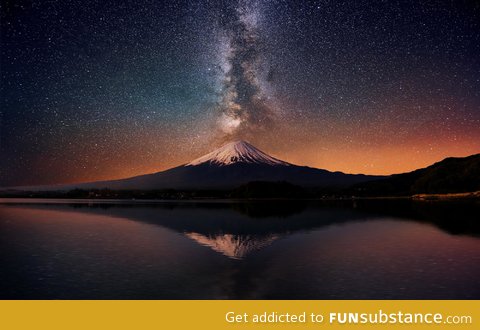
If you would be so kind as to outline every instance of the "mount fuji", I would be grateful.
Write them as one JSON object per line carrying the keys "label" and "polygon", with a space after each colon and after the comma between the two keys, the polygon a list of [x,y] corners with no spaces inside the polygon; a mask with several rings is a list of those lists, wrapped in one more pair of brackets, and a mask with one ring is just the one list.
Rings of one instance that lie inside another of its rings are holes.
{"label": "mount fuji", "polygon": [[[209,153],[186,164],[163,171],[151,174],[142,175],[124,179],[108,181],[41,187],[28,187],[32,190],[58,190],[85,189],[99,189],[106,188],[114,190],[146,190],[169,189],[230,189],[254,181],[263,181],[272,182],[285,181],[297,185],[308,187],[346,186],[379,178],[374,176],[346,174],[341,172],[332,172],[321,169],[295,165],[272,157],[245,141],[235,141],[227,144]],[[21,187],[25,190],[27,187]]]}
{"label": "mount fuji", "polygon": [[257,164],[261,164],[274,166],[279,165],[286,166],[290,166],[291,164],[274,158],[268,155],[247,142],[243,141],[237,141],[229,143],[218,149],[212,152],[194,160],[186,165],[189,166],[196,166],[207,163],[212,165],[223,166],[231,165],[236,163]]}

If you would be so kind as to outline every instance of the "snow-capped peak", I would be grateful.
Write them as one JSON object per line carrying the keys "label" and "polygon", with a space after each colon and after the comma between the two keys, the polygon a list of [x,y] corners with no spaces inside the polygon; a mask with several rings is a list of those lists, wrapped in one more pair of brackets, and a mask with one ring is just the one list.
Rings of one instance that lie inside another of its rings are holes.
{"label": "snow-capped peak", "polygon": [[193,232],[190,232],[185,234],[186,236],[196,241],[200,244],[209,247],[222,254],[233,259],[242,259],[252,252],[259,250],[271,244],[282,236],[271,234],[263,237],[259,237],[250,235],[219,234],[215,235],[208,235],[208,236]]}
{"label": "snow-capped peak", "polygon": [[227,144],[219,148],[214,151],[194,160],[185,166],[194,166],[206,163],[214,164],[220,166],[229,165],[235,163],[252,163],[274,165],[290,165],[290,164],[277,159],[270,156],[255,147],[247,142],[243,141],[236,141]]}

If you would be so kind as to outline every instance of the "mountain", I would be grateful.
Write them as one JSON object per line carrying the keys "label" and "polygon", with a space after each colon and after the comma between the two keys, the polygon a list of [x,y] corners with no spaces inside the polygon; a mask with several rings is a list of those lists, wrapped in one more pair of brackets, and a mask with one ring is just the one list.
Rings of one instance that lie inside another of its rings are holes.
{"label": "mountain", "polygon": [[480,191],[480,154],[474,155],[462,158],[447,158],[430,166],[407,173],[392,175],[386,178],[354,185],[352,194],[367,196],[408,196],[416,194],[440,194]]}
{"label": "mountain", "polygon": [[132,190],[187,189],[231,189],[253,181],[260,181],[271,182],[284,181],[304,187],[318,187],[345,186],[380,178],[376,176],[346,174],[341,172],[331,172],[326,170],[294,165],[270,156],[245,141],[238,141],[229,143],[214,151],[183,165],[165,171],[118,180],[104,181],[66,185],[35,187],[22,187],[22,190],[51,190],[93,189]]}
{"label": "mountain", "polygon": [[264,236],[254,235],[237,235],[221,233],[210,235],[204,235],[192,232],[190,233],[185,233],[185,235],[200,244],[209,247],[215,251],[233,259],[242,259],[252,252],[259,250],[271,244],[279,238],[280,236],[272,234]]}
{"label": "mountain", "polygon": [[212,152],[194,160],[185,166],[197,166],[203,164],[207,164],[221,166],[231,165],[235,163],[256,164],[263,164],[275,166],[276,165],[290,166],[291,164],[272,157],[248,143],[244,141],[238,141],[229,143],[218,149]]}

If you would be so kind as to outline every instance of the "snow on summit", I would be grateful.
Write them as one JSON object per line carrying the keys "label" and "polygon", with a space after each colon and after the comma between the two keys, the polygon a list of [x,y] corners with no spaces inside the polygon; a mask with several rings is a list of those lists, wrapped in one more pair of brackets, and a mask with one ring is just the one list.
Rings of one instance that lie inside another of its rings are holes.
{"label": "snow on summit", "polygon": [[243,141],[236,141],[227,144],[219,148],[214,151],[194,160],[185,166],[194,166],[206,163],[222,166],[237,163],[252,163],[257,164],[280,165],[288,166],[290,164],[272,157],[263,152],[247,142]]}

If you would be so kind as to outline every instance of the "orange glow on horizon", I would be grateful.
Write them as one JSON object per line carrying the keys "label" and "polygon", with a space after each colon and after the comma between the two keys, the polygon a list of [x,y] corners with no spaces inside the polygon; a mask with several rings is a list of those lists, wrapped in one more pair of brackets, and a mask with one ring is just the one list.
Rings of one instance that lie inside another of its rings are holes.
{"label": "orange glow on horizon", "polygon": [[[444,131],[439,128],[416,131],[407,135],[398,133],[394,127],[364,128],[331,125],[324,123],[320,130],[317,123],[302,124],[303,129],[282,127],[245,140],[273,157],[298,165],[355,174],[386,175],[408,172],[431,165],[448,157],[463,157],[480,153],[480,129],[477,134],[472,134],[472,130],[459,128],[453,131]],[[212,137],[180,137],[168,131],[155,131],[139,135],[142,145],[134,141],[123,141],[121,146],[109,145],[103,149],[87,143],[81,153],[87,154],[88,158],[69,158],[76,152],[73,148],[64,150],[66,157],[60,159],[46,153],[39,155],[33,166],[38,168],[37,182],[23,182],[25,186],[44,184],[65,184],[120,179],[163,171],[189,162],[219,147],[225,143]],[[394,133],[388,135],[389,130]],[[84,166],[77,166],[78,162]]]}

